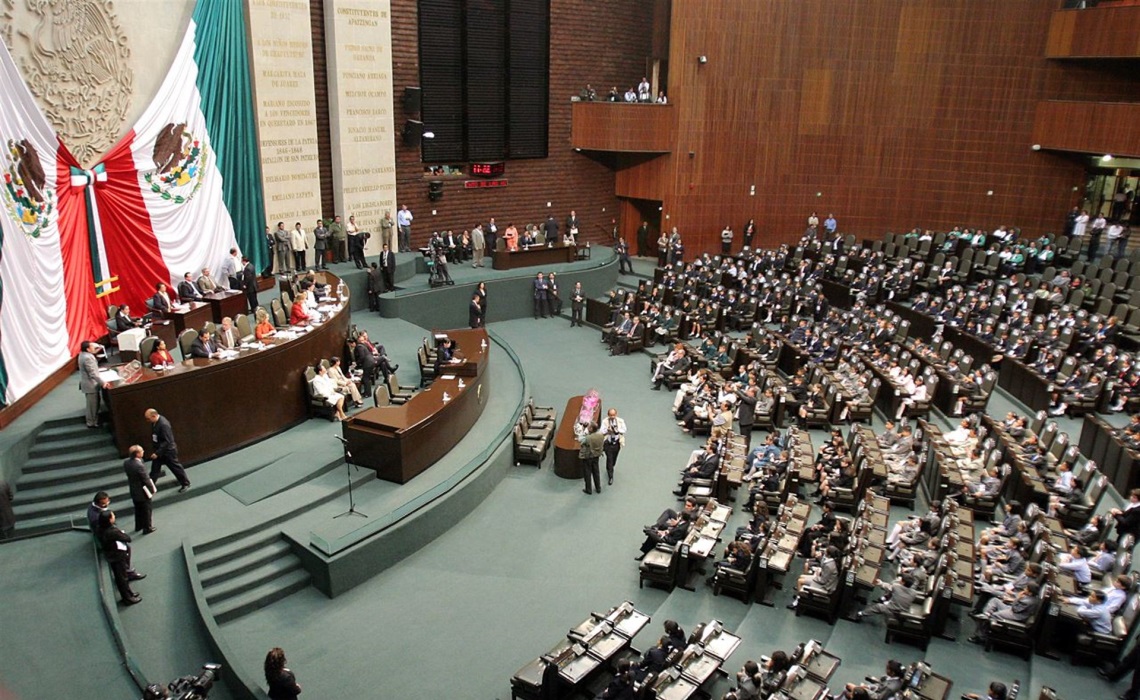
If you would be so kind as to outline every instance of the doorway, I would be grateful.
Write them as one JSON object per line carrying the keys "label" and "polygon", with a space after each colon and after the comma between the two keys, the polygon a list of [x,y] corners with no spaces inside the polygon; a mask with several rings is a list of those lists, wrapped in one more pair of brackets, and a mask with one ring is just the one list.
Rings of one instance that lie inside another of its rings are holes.
{"label": "doorway", "polygon": [[[661,230],[662,201],[631,198],[619,198],[621,215],[621,234],[629,245],[631,254],[655,257],[657,253],[656,242]],[[638,231],[643,222],[648,224],[648,231],[645,237],[645,250],[640,250]]]}

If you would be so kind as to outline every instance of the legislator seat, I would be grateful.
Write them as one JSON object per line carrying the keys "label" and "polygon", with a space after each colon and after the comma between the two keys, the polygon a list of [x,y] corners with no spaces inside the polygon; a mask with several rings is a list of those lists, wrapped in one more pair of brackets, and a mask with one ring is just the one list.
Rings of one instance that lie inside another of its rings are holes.
{"label": "legislator seat", "polygon": [[191,346],[198,336],[198,331],[194,329],[185,329],[178,337],[178,346],[184,360],[191,359]]}

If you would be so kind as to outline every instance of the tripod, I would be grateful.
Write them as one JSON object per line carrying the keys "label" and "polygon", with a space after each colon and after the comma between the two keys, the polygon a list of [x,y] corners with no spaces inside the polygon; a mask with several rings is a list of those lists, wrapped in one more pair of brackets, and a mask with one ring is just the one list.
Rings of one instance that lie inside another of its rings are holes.
{"label": "tripod", "polygon": [[350,515],[368,518],[368,516],[355,508],[352,478],[352,465],[351,461],[352,457],[348,447],[348,441],[340,435],[334,435],[342,444],[344,455],[344,460],[346,468],[350,509],[334,517],[334,519]]}

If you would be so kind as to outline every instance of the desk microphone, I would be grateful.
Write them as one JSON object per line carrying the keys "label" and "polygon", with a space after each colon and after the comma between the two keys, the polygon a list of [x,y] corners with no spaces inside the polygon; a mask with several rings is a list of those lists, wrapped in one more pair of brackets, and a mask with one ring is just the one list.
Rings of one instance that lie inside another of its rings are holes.
{"label": "desk microphone", "polygon": [[343,437],[339,435],[334,434],[333,437],[340,441],[344,444],[347,444],[348,440]]}

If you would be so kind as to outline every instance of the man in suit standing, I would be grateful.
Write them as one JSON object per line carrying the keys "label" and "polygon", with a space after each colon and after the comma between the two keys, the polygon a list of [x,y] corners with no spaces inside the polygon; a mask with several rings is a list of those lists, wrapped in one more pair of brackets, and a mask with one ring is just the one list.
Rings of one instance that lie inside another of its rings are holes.
{"label": "man in suit standing", "polygon": [[184,274],[183,281],[179,283],[177,290],[178,296],[184,303],[201,299],[201,294],[198,288],[192,280],[190,271]]}
{"label": "man in suit standing", "polygon": [[145,417],[152,426],[153,453],[149,456],[152,461],[150,476],[151,482],[156,482],[163,475],[162,466],[168,466],[181,485],[179,493],[184,492],[189,489],[191,485],[184,468],[178,460],[177,447],[169,420],[159,414],[155,409],[151,408],[145,412]]}
{"label": "man in suit standing", "polygon": [[394,254],[386,242],[382,248],[379,259],[379,264],[384,286],[384,291],[390,291],[395,289],[394,280],[394,276],[396,265]]}
{"label": "man in suit standing", "polygon": [[381,243],[388,246],[389,250],[397,250],[399,247],[398,237],[396,233],[395,223],[391,215],[390,210],[385,210],[380,222],[380,239]]}
{"label": "man in suit standing", "polygon": [[541,314],[541,318],[547,318],[549,313],[549,299],[548,297],[549,285],[542,272],[538,272],[536,278],[533,283],[533,305],[534,318],[537,320]]}
{"label": "man in suit standing", "polygon": [[556,281],[556,273],[552,271],[549,275],[548,280],[548,290],[549,304],[552,316],[560,315],[562,308],[562,302],[558,285]]}
{"label": "man in suit standing", "polygon": [[735,390],[738,399],[737,416],[736,414],[740,435],[745,438],[746,453],[750,448],[751,435],[755,420],[755,411],[757,403],[758,387],[753,384],[742,391],[739,387]]}
{"label": "man in suit standing", "polygon": [[143,462],[144,451],[140,445],[131,445],[128,451],[128,457],[123,464],[124,471],[127,477],[131,499],[135,509],[135,531],[149,534],[156,530],[152,523],[152,499],[156,492],[155,484],[151,479]]}
{"label": "man in suit standing", "polygon": [[[579,461],[585,484],[584,493],[591,496],[595,491],[600,494],[602,492],[600,478],[599,460],[604,450],[605,435],[597,430],[597,425],[590,423],[586,428],[585,434],[580,438]],[[591,489],[591,478],[594,489]]]}
{"label": "man in suit standing", "polygon": [[257,276],[252,264],[247,257],[243,257],[242,260],[243,267],[241,273],[241,287],[245,293],[250,313],[253,313],[258,304],[258,296]]}
{"label": "man in suit standing", "polygon": [[619,454],[625,443],[626,425],[623,419],[619,417],[616,409],[611,408],[607,411],[607,416],[603,423],[602,430],[605,436],[603,448],[606,459],[606,465],[607,481],[609,485],[613,485],[614,471]]}
{"label": "man in suit standing", "polygon": [[86,409],[85,420],[88,428],[99,428],[99,421],[100,393],[102,389],[111,386],[102,382],[99,376],[97,353],[103,352],[103,348],[98,343],[88,340],[81,343],[81,351],[78,357],[78,367],[80,374],[80,389],[84,393],[86,401]]}
{"label": "man in suit standing", "polygon": [[575,240],[579,232],[579,220],[574,210],[572,210],[566,220],[566,226],[567,236],[573,237]]}
{"label": "man in suit standing", "polygon": [[481,224],[478,224],[471,230],[470,237],[472,249],[473,261],[472,268],[484,267],[484,257],[486,245],[486,238]]}
{"label": "man in suit standing", "polygon": [[472,328],[480,328],[485,326],[485,319],[484,312],[480,304],[480,295],[476,293],[472,297],[469,307],[469,326]]}
{"label": "man in suit standing", "polygon": [[315,267],[322,270],[327,270],[327,251],[331,235],[330,231],[324,224],[323,220],[317,220],[314,230],[314,248],[316,260]]}
{"label": "man in suit standing", "polygon": [[216,343],[212,340],[211,335],[207,330],[204,329],[199,332],[198,338],[195,339],[191,345],[190,354],[192,358],[213,359],[220,356],[220,351]]}
{"label": "man in suit standing", "polygon": [[624,238],[620,238],[615,245],[614,249],[619,261],[619,274],[626,274],[628,268],[628,274],[633,274],[632,262],[629,253],[628,245]]}
{"label": "man in suit standing", "polygon": [[292,253],[291,237],[289,231],[285,230],[283,222],[278,222],[274,235],[277,259],[277,274],[286,274],[292,269],[293,265],[291,261]]}
{"label": "man in suit standing", "polygon": [[115,525],[115,514],[108,510],[100,514],[96,533],[106,560],[112,572],[115,583],[123,603],[130,606],[141,601],[141,597],[131,589],[130,582],[142,579],[146,576],[132,571],[130,565],[131,555],[130,536]]}
{"label": "man in suit standing", "polygon": [[637,231],[636,237],[637,245],[637,255],[642,257],[651,256],[649,245],[649,227],[647,221],[643,221]]}
{"label": "man in suit standing", "polygon": [[546,242],[550,244],[558,243],[559,225],[553,215],[549,215],[543,226]]}
{"label": "man in suit standing", "polygon": [[385,287],[379,264],[373,261],[367,273],[367,291],[368,307],[370,311],[379,311],[379,295],[385,291]]}
{"label": "man in suit standing", "polygon": [[582,321],[586,298],[582,289],[580,282],[576,282],[571,295],[572,309],[571,327],[577,326],[582,327]]}
{"label": "man in suit standing", "polygon": [[493,258],[496,248],[496,243],[498,235],[498,229],[493,217],[491,217],[485,230],[486,245],[486,249]]}

